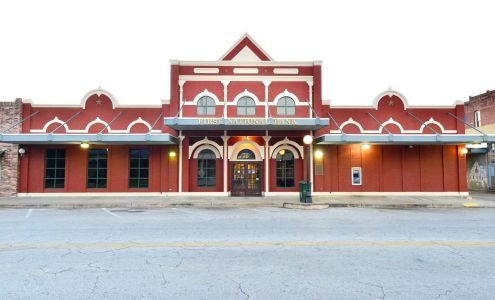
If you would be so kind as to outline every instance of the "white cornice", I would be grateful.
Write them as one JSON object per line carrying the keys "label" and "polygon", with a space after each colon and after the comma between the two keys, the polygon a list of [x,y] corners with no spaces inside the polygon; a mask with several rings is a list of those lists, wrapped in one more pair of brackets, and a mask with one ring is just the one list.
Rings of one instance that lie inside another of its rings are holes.
{"label": "white cornice", "polygon": [[179,75],[179,80],[192,81],[223,81],[221,80],[239,81],[286,81],[284,82],[291,81],[312,81],[314,76],[261,76],[253,75],[255,76],[245,75],[185,75]]}
{"label": "white cornice", "polygon": [[201,67],[206,66],[210,67],[223,66],[257,66],[261,67],[272,66],[279,67],[289,66],[293,67],[300,66],[300,67],[307,66],[311,66],[320,65],[321,61],[269,61],[249,62],[243,61],[245,62],[235,61],[178,61],[174,60],[172,64],[176,64],[184,66],[196,66]]}

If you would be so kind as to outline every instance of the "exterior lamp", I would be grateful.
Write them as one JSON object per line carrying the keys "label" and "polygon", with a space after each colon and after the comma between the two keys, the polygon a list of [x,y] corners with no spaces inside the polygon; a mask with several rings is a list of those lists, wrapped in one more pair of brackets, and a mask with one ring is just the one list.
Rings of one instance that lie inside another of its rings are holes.
{"label": "exterior lamp", "polygon": [[464,155],[466,155],[468,153],[468,149],[466,148],[462,148],[461,150],[461,154]]}
{"label": "exterior lamp", "polygon": [[176,155],[177,155],[175,151],[170,151],[169,153],[169,157],[176,157]]}
{"label": "exterior lamp", "polygon": [[305,135],[303,139],[304,144],[308,145],[307,146],[307,166],[306,191],[306,195],[304,199],[303,199],[305,203],[312,203],[311,186],[310,176],[311,170],[311,154],[310,145],[311,145],[313,141],[313,137],[310,135]]}
{"label": "exterior lamp", "polygon": [[80,145],[81,148],[84,149],[88,149],[89,148],[89,144],[86,142],[82,142]]}
{"label": "exterior lamp", "polygon": [[283,149],[279,151],[279,153],[282,157],[285,153],[285,149]]}
{"label": "exterior lamp", "polygon": [[316,152],[315,150],[315,158],[320,159],[323,157],[323,152],[321,150],[317,150]]}
{"label": "exterior lamp", "polygon": [[20,148],[19,147],[18,152],[21,158],[22,157],[25,155],[26,151],[24,148]]}
{"label": "exterior lamp", "polygon": [[370,147],[370,145],[368,144],[363,144],[362,147],[364,150],[368,150]]}

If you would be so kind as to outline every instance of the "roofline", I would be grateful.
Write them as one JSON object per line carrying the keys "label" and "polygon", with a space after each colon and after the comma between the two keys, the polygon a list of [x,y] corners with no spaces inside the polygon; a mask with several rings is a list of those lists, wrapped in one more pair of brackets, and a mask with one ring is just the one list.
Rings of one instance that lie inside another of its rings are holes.
{"label": "roofline", "polygon": [[170,60],[170,65],[189,66],[319,66],[322,64],[322,60],[306,61],[259,61],[253,62],[231,61],[188,61],[174,60]]}
{"label": "roofline", "polygon": [[241,36],[241,38],[237,41],[230,47],[228,51],[227,51],[221,56],[219,60],[222,61],[224,60],[226,56],[246,38],[248,38],[264,55],[270,60],[268,61],[273,61],[273,59],[257,42],[247,33],[245,33],[245,34]]}

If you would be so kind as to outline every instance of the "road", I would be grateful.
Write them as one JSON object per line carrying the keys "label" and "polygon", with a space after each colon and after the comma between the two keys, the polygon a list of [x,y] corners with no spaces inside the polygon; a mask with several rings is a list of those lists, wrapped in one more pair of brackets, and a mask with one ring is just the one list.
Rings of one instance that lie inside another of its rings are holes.
{"label": "road", "polygon": [[0,299],[293,299],[494,299],[495,292],[495,209],[418,209],[398,210],[343,208],[311,211],[269,208],[219,209],[170,208],[145,210],[107,209],[58,210],[54,209],[0,209]]}

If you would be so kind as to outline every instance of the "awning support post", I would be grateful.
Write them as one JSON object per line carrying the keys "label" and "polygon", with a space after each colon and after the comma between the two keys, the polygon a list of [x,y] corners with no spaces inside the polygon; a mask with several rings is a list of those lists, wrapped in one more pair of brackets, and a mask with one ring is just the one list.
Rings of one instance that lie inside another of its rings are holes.
{"label": "awning support post", "polygon": [[486,133],[483,132],[470,124],[459,118],[455,115],[450,112],[446,112],[449,113],[447,114],[453,117],[459,121],[463,123],[472,129],[476,130],[477,131],[485,136],[486,136]]}
{"label": "awning support post", "polygon": [[337,127],[341,133],[341,134],[345,134],[341,128],[340,126],[329,112],[328,111],[328,115],[330,119]]}
{"label": "awning support post", "polygon": [[78,112],[77,113],[73,115],[63,123],[49,133],[50,134],[52,134],[60,128],[68,123],[76,117],[82,112],[80,111]]}
{"label": "awning support post", "polygon": [[106,129],[116,120],[123,114],[122,110],[121,112],[118,113],[120,114],[118,114],[108,123],[105,126],[99,133],[98,131],[98,134],[102,134],[105,129]]}
{"label": "awning support post", "polygon": [[0,134],[3,134],[7,132],[11,129],[15,127],[20,124],[21,124],[32,117],[38,114],[40,112],[38,111],[37,111],[33,113],[27,117],[18,122],[13,125],[12,125],[6,129],[4,131],[0,132]]}
{"label": "awning support post", "polygon": [[367,112],[367,113],[377,124],[391,135],[393,134],[380,122],[369,112]]}
{"label": "awning support post", "polygon": [[407,113],[414,119],[420,123],[433,132],[438,135],[439,133],[435,130],[422,121],[417,117],[415,115],[408,111]]}

